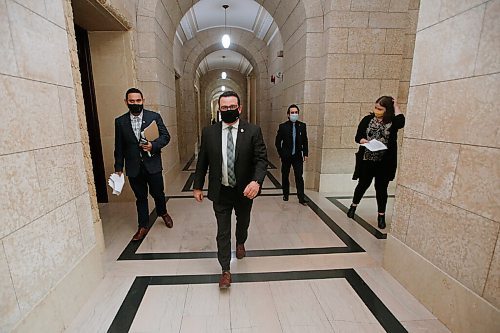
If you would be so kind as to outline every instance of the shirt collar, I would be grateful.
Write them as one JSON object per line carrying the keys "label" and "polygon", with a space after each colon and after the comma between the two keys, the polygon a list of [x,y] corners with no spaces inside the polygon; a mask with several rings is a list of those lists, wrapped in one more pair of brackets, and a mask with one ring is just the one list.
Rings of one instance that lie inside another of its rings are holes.
{"label": "shirt collar", "polygon": [[222,122],[222,128],[223,130],[230,126],[231,126],[236,129],[238,129],[239,124],[240,120],[239,119],[236,121],[237,122],[231,125],[229,125],[224,122]]}
{"label": "shirt collar", "polygon": [[130,117],[131,121],[132,120],[137,118],[142,119],[143,115],[143,111],[141,111],[141,113],[137,116],[134,115],[130,112],[129,111]]}

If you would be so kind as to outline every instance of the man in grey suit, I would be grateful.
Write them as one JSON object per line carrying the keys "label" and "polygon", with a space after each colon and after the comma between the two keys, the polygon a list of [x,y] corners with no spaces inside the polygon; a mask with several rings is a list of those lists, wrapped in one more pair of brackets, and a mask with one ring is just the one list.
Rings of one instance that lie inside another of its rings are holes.
{"label": "man in grey suit", "polygon": [[[144,99],[142,92],[135,88],[130,88],[125,95],[125,103],[130,111],[115,119],[115,148],[114,152],[115,162],[114,167],[117,174],[121,175],[125,167],[129,182],[136,198],[136,205],[138,216],[138,229],[132,240],[136,241],[141,240],[145,237],[149,230],[148,189],[155,202],[157,215],[161,217],[168,228],[173,228],[173,220],[167,212],[162,172],[161,149],[169,143],[170,137],[161,117],[158,113],[143,109]],[[159,137],[150,143],[142,137],[140,133],[154,121],[158,126]]]}
{"label": "man in grey suit", "polygon": [[249,123],[240,118],[241,108],[239,96],[235,92],[226,91],[219,98],[219,108],[222,121],[214,124],[203,129],[193,188],[193,194],[198,203],[203,200],[203,189],[207,169],[210,169],[209,176],[208,197],[213,203],[213,207],[217,221],[217,236],[218,260],[222,268],[222,274],[218,283],[221,289],[230,287],[231,282],[230,266],[231,252],[231,216],[234,208],[236,216],[236,259],[243,259],[246,254],[244,244],[247,239],[250,216],[253,200],[260,192],[267,170],[267,152],[260,127]]}

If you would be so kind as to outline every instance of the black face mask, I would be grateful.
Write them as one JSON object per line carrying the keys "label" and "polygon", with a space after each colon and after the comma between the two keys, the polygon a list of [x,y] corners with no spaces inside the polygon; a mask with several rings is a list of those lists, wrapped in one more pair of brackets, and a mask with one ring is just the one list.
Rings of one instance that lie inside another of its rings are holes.
{"label": "black face mask", "polygon": [[135,115],[137,115],[141,113],[143,109],[143,104],[127,104],[130,112]]}
{"label": "black face mask", "polygon": [[240,111],[238,109],[223,111],[220,112],[222,121],[226,123],[234,123],[239,117],[239,112]]}

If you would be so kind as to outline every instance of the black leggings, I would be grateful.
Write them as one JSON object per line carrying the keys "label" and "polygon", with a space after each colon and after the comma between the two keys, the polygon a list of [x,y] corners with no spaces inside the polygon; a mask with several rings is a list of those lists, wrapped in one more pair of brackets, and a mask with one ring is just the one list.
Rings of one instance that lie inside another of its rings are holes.
{"label": "black leggings", "polygon": [[366,161],[362,161],[359,180],[354,192],[353,203],[358,205],[366,191],[370,186],[373,178],[375,178],[375,183],[376,197],[378,209],[378,213],[385,213],[388,195],[387,191],[389,180],[384,171],[380,162]]}

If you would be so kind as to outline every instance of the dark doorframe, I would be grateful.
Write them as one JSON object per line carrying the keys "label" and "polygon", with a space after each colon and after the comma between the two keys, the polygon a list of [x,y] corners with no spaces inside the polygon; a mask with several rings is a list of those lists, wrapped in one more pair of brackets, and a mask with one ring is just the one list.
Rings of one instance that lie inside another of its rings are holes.
{"label": "dark doorframe", "polygon": [[89,40],[87,31],[79,26],[75,25],[75,31],[80,69],[84,103],[91,156],[93,168],[94,179],[97,198],[97,202],[102,203],[108,202],[108,198],[106,186],[106,180],[103,157],[100,133],[98,116],[94,86],[92,71]]}

